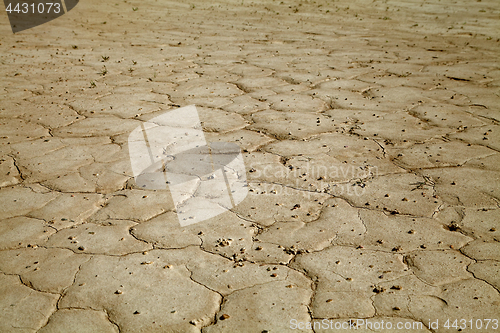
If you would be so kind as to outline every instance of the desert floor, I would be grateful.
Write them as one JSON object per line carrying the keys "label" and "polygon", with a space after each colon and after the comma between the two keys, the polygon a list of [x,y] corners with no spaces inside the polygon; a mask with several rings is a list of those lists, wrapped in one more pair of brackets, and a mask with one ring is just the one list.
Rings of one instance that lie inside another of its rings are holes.
{"label": "desert floor", "polygon": [[[329,332],[356,329],[360,332],[419,332],[499,332],[500,308],[500,111],[500,6],[498,0],[362,1],[262,1],[110,1],[82,0],[72,11],[48,23],[13,35],[6,14],[0,14],[0,332]],[[138,187],[132,174],[127,139],[132,130],[158,115],[195,103],[208,141],[236,142],[242,149],[250,194],[239,204],[219,216],[181,228],[169,192]]]}

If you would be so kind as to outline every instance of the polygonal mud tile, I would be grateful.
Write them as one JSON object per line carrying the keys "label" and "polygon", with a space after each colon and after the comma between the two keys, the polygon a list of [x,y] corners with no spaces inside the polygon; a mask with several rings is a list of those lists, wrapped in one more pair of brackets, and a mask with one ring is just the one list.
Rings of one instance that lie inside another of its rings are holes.
{"label": "polygonal mud tile", "polygon": [[95,191],[99,193],[110,193],[121,190],[125,187],[125,183],[132,178],[132,173],[129,159],[106,163],[93,163],[88,165],[82,166],[79,170],[80,175],[91,184],[95,184]]}
{"label": "polygonal mud tile", "polygon": [[[137,115],[147,114],[158,110],[163,106],[168,105],[170,102],[167,96],[148,92],[139,93],[131,91],[121,93],[115,89],[111,95],[108,95],[98,99],[100,110],[96,114],[103,115],[113,115],[122,118],[132,118]],[[127,89],[134,89],[131,87],[124,87]]]}
{"label": "polygonal mud tile", "polygon": [[450,247],[459,248],[466,244],[473,239],[456,232],[445,229],[442,224],[430,218],[412,217],[392,215],[387,215],[382,212],[364,209],[359,211],[359,218],[366,231],[361,235],[350,233],[338,233],[338,237],[332,243],[342,245],[361,246],[368,249],[398,252],[405,252],[414,251],[420,249],[449,249]]}
{"label": "polygonal mud tile", "polygon": [[50,228],[44,221],[21,216],[6,219],[0,221],[0,249],[9,249],[23,247],[29,245],[33,246],[43,244],[51,234],[55,232],[54,228]]}
{"label": "polygonal mud tile", "polygon": [[[172,75],[168,75],[163,79],[167,82],[171,82],[177,85],[178,83],[186,81],[193,79],[200,78],[198,77],[200,76],[195,73],[185,72],[174,72],[176,73],[172,73]],[[176,62],[175,66],[178,66],[179,62]]]}
{"label": "polygonal mud tile", "polygon": [[236,74],[240,76],[251,77],[261,77],[270,76],[274,71],[270,69],[266,68],[262,68],[254,65],[243,63],[238,63],[228,67],[225,69],[227,72]]}
{"label": "polygonal mud tile", "polygon": [[109,105],[105,107],[101,104],[97,98],[112,95],[112,90],[101,95],[96,94],[96,96],[89,97],[87,96],[79,96],[72,100],[66,103],[69,106],[79,114],[83,115],[86,117],[91,117],[97,115],[101,115],[101,112],[105,114],[108,110]]}
{"label": "polygonal mud tile", "polygon": [[245,220],[241,219],[231,212],[227,212],[202,222],[195,230],[201,230],[197,233],[202,241],[201,248],[208,252],[219,254],[228,258],[233,258],[238,259],[244,256],[247,250],[252,249],[253,237],[256,233],[256,229],[253,224]]}
{"label": "polygonal mud tile", "polygon": [[369,297],[370,295],[364,291],[330,291],[321,289],[319,293],[316,294],[311,305],[313,310],[313,316],[316,318],[365,318],[375,316],[375,309],[370,298]]}
{"label": "polygonal mud tile", "polygon": [[407,168],[415,169],[420,168],[445,167],[448,166],[459,166],[473,159],[483,158],[494,154],[494,151],[483,146],[470,145],[457,141],[451,141],[447,142],[440,140],[432,140],[428,142],[414,145],[408,148],[385,149],[389,155],[399,164]]}
{"label": "polygonal mud tile", "polygon": [[418,142],[422,142],[435,137],[440,137],[453,131],[451,129],[447,128],[432,126],[421,120],[412,116],[406,112],[398,112],[384,115],[376,120],[360,124],[358,128],[353,131],[359,135],[374,138],[387,139],[396,143],[415,141]]}
{"label": "polygonal mud tile", "polygon": [[[192,273],[192,279],[205,286],[220,293],[225,296],[229,295],[235,291],[245,289],[257,285],[279,281],[283,281],[288,282],[287,288],[292,288],[297,287],[307,289],[311,288],[311,283],[303,274],[282,265],[271,265],[246,262],[235,262],[216,255],[212,255],[205,252],[201,252],[193,247],[189,247],[192,255],[186,264],[188,268]],[[174,260],[171,265],[185,264]]]}
{"label": "polygonal mud tile", "polygon": [[232,131],[244,128],[247,124],[247,123],[242,116],[237,114],[225,111],[219,109],[215,109],[199,107],[197,109],[199,113],[201,124],[204,130],[208,132],[225,132]]}
{"label": "polygonal mud tile", "polygon": [[[26,157],[33,158],[45,155],[56,150],[63,148],[66,144],[62,142],[62,140],[52,137],[42,139],[38,139],[27,141],[20,142],[9,146],[16,159],[19,157]],[[92,142],[98,144],[102,142]]]}
{"label": "polygonal mud tile", "polygon": [[43,137],[50,137],[49,130],[40,125],[29,122],[26,122],[20,119],[13,119],[1,118],[0,123],[0,133],[2,133],[0,137],[0,144],[13,144],[19,142],[26,141],[27,139],[31,139]]}
{"label": "polygonal mud tile", "polygon": [[483,209],[465,208],[463,212],[464,214],[463,219],[455,223],[460,229],[474,236],[487,241],[492,241],[500,238],[500,220],[498,219],[499,213],[498,209]]}
{"label": "polygonal mud tile", "polygon": [[[91,146],[87,149],[94,159],[95,162],[102,163],[116,162],[122,160],[129,160],[129,155],[127,150],[121,148],[123,147],[115,142],[111,144],[103,144],[96,146]],[[65,142],[65,139],[61,140]],[[74,146],[73,144],[69,146]]]}
{"label": "polygonal mud tile", "polygon": [[[383,157],[383,151],[377,143],[371,140],[363,139],[351,134],[328,133],[326,134],[322,134],[309,141],[312,144],[320,145],[327,148],[330,155],[341,159],[346,159],[360,157],[365,157],[370,154],[381,158]],[[307,146],[303,147],[307,149]],[[304,152],[302,153],[306,154],[308,153]]]}
{"label": "polygonal mud tile", "polygon": [[0,200],[3,204],[0,208],[0,215],[4,218],[23,215],[31,211],[42,207],[55,198],[60,194],[55,192],[43,193],[45,192],[39,192],[28,187],[15,186],[13,187],[0,188]]}
{"label": "polygonal mud tile", "polygon": [[226,298],[218,314],[216,323],[204,329],[207,333],[216,332],[260,332],[262,331],[293,332],[296,331],[290,327],[290,320],[294,319],[305,322],[310,321],[307,305],[313,291],[302,286],[292,286],[290,282],[286,281],[270,282],[258,285],[234,292]]}
{"label": "polygonal mud tile", "polygon": [[233,112],[244,115],[250,114],[270,108],[269,107],[269,103],[263,102],[253,98],[245,94],[231,99],[233,103],[223,106],[222,105],[222,109],[229,112]]}
{"label": "polygonal mud tile", "polygon": [[395,214],[408,214],[418,216],[426,216],[430,217],[437,209],[441,203],[440,199],[434,196],[433,183],[428,179],[409,173],[393,174],[380,176],[369,180],[363,181],[344,187],[330,188],[329,192],[344,198],[358,207],[365,207],[371,209],[383,210]]}
{"label": "polygonal mud tile", "polygon": [[298,221],[307,222],[316,220],[319,215],[325,201],[329,196],[326,194],[302,191],[287,187],[275,184],[255,183],[249,184],[249,192],[247,198],[231,210],[247,220],[250,220],[262,225],[268,226],[276,222],[285,221]]}
{"label": "polygonal mud tile", "polygon": [[285,166],[286,162],[286,158],[282,157],[277,154],[267,153],[268,152],[255,151],[247,154],[243,154],[245,164],[247,172],[247,182],[256,182],[258,181],[283,184],[293,184],[294,178],[295,177],[289,168]]}
{"label": "polygonal mud tile", "polygon": [[369,178],[387,174],[406,172],[405,170],[397,166],[387,159],[382,159],[373,154],[368,153],[364,156],[349,157],[348,154],[338,150],[338,153],[332,152],[326,155],[322,154],[311,156],[294,156],[286,159],[285,165],[287,166],[286,179],[286,184],[293,187],[310,191],[325,192],[339,190],[331,187],[338,187],[342,188],[354,185],[346,183],[351,182],[359,183]]}
{"label": "polygonal mud tile", "polygon": [[200,332],[200,327],[209,324],[218,310],[221,299],[220,295],[195,282],[190,278],[191,272],[185,267],[185,263],[190,260],[192,255],[198,255],[192,251],[188,250],[156,250],[141,254],[132,254],[120,257],[106,256],[96,256],[82,266],[73,285],[67,289],[59,305],[59,309],[70,308],[91,308],[97,310],[105,310],[109,315],[110,320],[120,327],[120,332],[136,332],[140,331],[157,332]]}
{"label": "polygonal mud tile", "polygon": [[252,237],[255,233],[251,223],[238,218],[234,213],[226,212],[217,216],[198,223],[186,226],[180,226],[178,218],[176,214],[172,212],[168,212],[135,226],[131,231],[134,236],[140,239],[153,243],[156,248],[183,248],[190,245],[202,245],[202,248],[208,251],[220,254],[227,257],[231,257],[242,254],[252,246]]}
{"label": "polygonal mud tile", "polygon": [[265,88],[269,88],[281,85],[287,85],[286,81],[273,77],[266,76],[268,77],[254,77],[242,78],[235,82],[240,89],[245,92],[254,92],[259,89]]}
{"label": "polygonal mud tile", "polygon": [[131,230],[131,234],[140,239],[152,244],[157,248],[183,248],[190,245],[201,245],[202,241],[198,235],[200,231],[198,230],[199,224],[193,224],[184,227],[180,226],[177,214],[173,212],[167,212],[134,226]]}
{"label": "polygonal mud tile", "polygon": [[[475,279],[470,279],[442,286],[442,292],[437,296],[421,296],[419,295],[411,296],[411,301],[409,305],[409,309],[414,316],[425,323],[431,322],[435,325],[429,327],[438,333],[451,332],[460,332],[467,328],[473,331],[480,327],[484,327],[486,323],[485,319],[492,319],[497,318],[500,305],[500,297],[497,290],[483,281]],[[455,319],[458,319],[457,327],[451,327]],[[449,318],[448,327],[444,326]],[[438,320],[438,325],[434,324]]]}
{"label": "polygonal mud tile", "polygon": [[484,126],[480,127],[468,128],[464,131],[461,131],[450,135],[451,138],[459,139],[463,141],[468,143],[486,146],[491,148],[497,151],[500,149],[500,130],[498,125],[491,124]]}
{"label": "polygonal mud tile", "polygon": [[[463,213],[464,209],[462,207],[458,206],[443,204],[433,216],[434,219],[443,225],[444,228],[451,231],[455,231],[460,232],[460,228],[457,223],[463,219]],[[463,234],[471,235],[467,232]]]}
{"label": "polygonal mud tile", "polygon": [[70,107],[78,113],[86,116],[87,117],[94,115],[99,115],[106,108],[102,106],[96,98],[103,96],[108,96],[113,93],[110,91],[101,95],[97,94],[89,98],[88,96],[80,96],[66,103],[70,106]]}
{"label": "polygonal mud tile", "polygon": [[64,192],[75,192],[90,193],[96,191],[96,184],[82,177],[80,173],[76,172],[72,172],[46,181],[41,182],[41,184],[57,191]]}
{"label": "polygonal mud tile", "polygon": [[0,268],[4,273],[21,275],[20,276],[24,284],[29,285],[34,289],[41,291],[53,293],[60,293],[72,284],[75,276],[81,264],[90,258],[85,255],[75,255],[72,251],[64,249],[48,248],[26,248],[22,249],[3,251],[0,260]]}
{"label": "polygonal mud tile", "polygon": [[291,264],[292,268],[306,271],[310,277],[318,281],[316,295],[321,295],[325,293],[346,292],[354,292],[364,305],[362,314],[353,305],[347,310],[341,306],[336,306],[334,300],[315,303],[313,311],[315,317],[331,318],[336,316],[349,317],[368,317],[374,314],[374,309],[367,306],[372,304],[370,298],[373,294],[374,285],[387,281],[391,281],[402,276],[409,275],[400,255],[340,246],[333,246],[321,251],[307,254],[299,254]]}
{"label": "polygonal mud tile", "polygon": [[[498,102],[500,99],[498,92],[494,93],[493,94],[491,89],[495,87],[494,81],[486,80],[482,81],[488,83],[484,85],[475,85],[469,84],[458,87],[458,86],[453,88],[454,91],[464,94],[468,96],[471,102],[471,106],[480,107],[486,110],[498,110]],[[487,74],[492,73],[492,67],[491,72]]]}
{"label": "polygonal mud tile", "polygon": [[473,277],[467,270],[467,266],[472,263],[472,260],[457,251],[451,250],[447,250],[443,251],[417,251],[405,256],[405,262],[409,265],[416,276],[426,283],[437,286],[471,278]]}
{"label": "polygonal mud tile", "polygon": [[118,327],[109,321],[107,314],[103,311],[98,311],[87,309],[63,309],[55,312],[49,319],[48,324],[38,331],[40,333],[51,333],[55,332],[76,333],[119,333]]}
{"label": "polygonal mud tile", "polygon": [[235,86],[234,84],[226,83],[219,81],[215,81],[203,78],[199,78],[180,83],[177,88],[169,92],[169,95],[173,98],[205,97],[232,97],[237,96],[242,94],[242,91]]}
{"label": "polygonal mud tile", "polygon": [[[424,67],[420,62],[416,61],[411,61],[412,57],[408,56],[404,62],[394,61],[383,61],[379,63],[372,62],[373,66],[376,66],[377,69],[382,69],[388,74],[392,77],[410,77],[431,76],[431,74],[424,74],[426,75],[419,74]],[[402,45],[396,46],[406,54],[422,56],[422,51],[418,50],[415,50],[407,45],[404,45],[407,47],[400,48]],[[386,42],[384,40],[380,40],[381,44]],[[402,59],[399,56],[398,59]]]}
{"label": "polygonal mud tile", "polygon": [[434,75],[442,75],[448,78],[454,79],[458,81],[462,81],[466,82],[470,81],[479,80],[483,78],[483,73],[485,73],[485,68],[476,64],[457,63],[459,64],[445,65],[440,65],[434,64],[427,66],[422,71],[426,73],[431,73]]}
{"label": "polygonal mud tile", "polygon": [[[475,98],[471,98],[472,103],[469,107],[469,111],[473,114],[478,116],[500,121],[500,115],[498,111],[498,105],[497,98],[491,98],[491,96],[487,96],[485,99],[484,97],[479,101]],[[489,105],[487,106],[483,104]],[[486,104],[485,102],[486,99]]]}
{"label": "polygonal mud tile", "polygon": [[241,259],[246,261],[258,263],[277,264],[284,265],[288,264],[293,257],[293,252],[289,251],[282,246],[274,243],[263,242],[256,238],[251,246],[247,250],[246,247],[244,253],[237,256],[237,260]]}
{"label": "polygonal mud tile", "polygon": [[81,137],[104,136],[111,136],[120,134],[130,132],[135,128],[140,125],[139,121],[128,119],[122,119],[112,116],[105,116],[101,117],[96,117],[80,120],[68,126],[55,129],[52,133],[57,137]]}
{"label": "polygonal mud tile", "polygon": [[[276,46],[274,44],[272,50],[266,49],[262,43],[251,45],[248,50],[252,51],[249,55],[250,61],[247,61],[251,64],[257,66],[261,68],[268,68],[272,69],[277,72],[281,72],[288,69],[288,62],[297,58],[293,55],[287,54],[277,56],[273,55]],[[280,47],[284,47],[283,42],[277,41]]]}
{"label": "polygonal mud tile", "polygon": [[342,89],[360,92],[378,85],[376,84],[364,82],[357,79],[330,79],[326,81],[318,84],[319,87],[323,89],[339,90]]}
{"label": "polygonal mud tile", "polygon": [[205,139],[209,142],[233,142],[239,145],[242,150],[247,151],[253,151],[264,145],[268,144],[270,142],[274,141],[273,139],[261,133],[257,133],[253,131],[246,130],[237,130],[236,131],[223,134],[219,134],[208,132],[205,133]]}
{"label": "polygonal mud tile", "polygon": [[[166,99],[162,99],[164,104],[169,104],[165,102],[168,101],[168,92],[176,88],[177,84],[172,83],[168,83],[159,78],[163,74],[167,74],[163,77],[165,78],[169,75],[166,73],[168,72],[160,73],[157,72],[157,76],[154,81],[149,81],[148,79],[147,89],[150,89],[151,92],[157,94],[161,95]],[[124,89],[128,88],[129,87],[124,87]],[[166,105],[162,105],[163,108]]]}
{"label": "polygonal mud tile", "polygon": [[3,156],[5,157],[0,158],[0,187],[11,186],[19,183],[21,179],[19,172],[14,162],[14,159],[8,156]]}
{"label": "polygonal mud tile", "polygon": [[500,261],[500,243],[496,240],[490,242],[478,239],[470,243],[466,246],[461,249],[464,254],[476,260],[495,260]]}
{"label": "polygonal mud tile", "polygon": [[[300,221],[292,222],[279,222],[270,227],[258,235],[258,239],[262,241],[281,245],[286,248],[288,252],[319,251],[330,245],[332,241],[337,237],[348,237],[352,233],[355,237],[365,232],[363,224],[358,215],[358,209],[353,208],[344,201],[340,199],[332,199],[326,201],[320,215],[317,220],[305,223]],[[296,210],[301,208],[299,204]]]}
{"label": "polygonal mud tile", "polygon": [[[362,139],[353,135],[336,133],[325,133],[304,141],[290,140],[278,141],[268,145],[264,149],[275,154],[286,157],[285,164],[288,168],[287,172],[289,177],[294,174],[295,186],[300,187],[319,181],[324,184],[332,182],[344,182],[354,179],[365,178],[369,176],[400,172],[405,171],[384,157],[383,150],[375,141]],[[305,179],[310,181],[305,185]]]}
{"label": "polygonal mud tile", "polygon": [[301,156],[305,154],[311,156],[323,154],[327,154],[331,150],[326,143],[324,144],[318,139],[329,134],[321,134],[311,139],[306,141],[291,140],[277,141],[272,143],[265,146],[263,150],[277,155],[289,157],[290,156]]}
{"label": "polygonal mud tile", "polygon": [[91,164],[95,160],[89,150],[89,146],[68,146],[49,152],[45,155],[32,158],[28,155],[22,156],[19,157],[19,167],[28,182],[38,182],[53,179],[57,177],[63,176],[76,171],[82,166]]}
{"label": "polygonal mud tile", "polygon": [[145,221],[174,208],[173,202],[169,191],[148,191],[136,189],[115,192],[102,209],[100,209],[97,213],[90,217],[90,221],[97,222],[113,219],[119,219],[139,221]]}
{"label": "polygonal mud tile", "polygon": [[[270,88],[278,94],[282,94],[286,95],[302,93],[302,92],[310,90],[311,88],[309,84],[289,84],[287,85],[283,85]],[[307,95],[303,95],[301,96],[306,96],[307,98]]]}
{"label": "polygonal mud tile", "polygon": [[380,283],[393,280],[397,278],[408,274],[406,266],[402,261],[403,257],[401,255],[361,249],[343,246],[332,246],[324,250],[312,253],[304,254],[299,254],[291,264],[292,268],[299,270],[305,269],[311,276],[321,277],[318,287],[327,288],[333,291],[349,291],[353,290],[366,291],[371,291],[369,285],[375,282]]}
{"label": "polygonal mud tile", "polygon": [[459,168],[439,168],[422,170],[421,172],[424,176],[431,177],[435,184],[436,194],[445,201],[452,205],[479,208],[497,208],[497,199],[500,195],[500,189],[497,185],[500,179],[500,172],[461,167]]}
{"label": "polygonal mud tile", "polygon": [[500,287],[500,263],[495,260],[485,260],[483,261],[478,261],[471,264],[468,268],[469,271],[474,274],[474,277],[485,281],[490,284],[498,290]]}
{"label": "polygonal mud tile", "polygon": [[41,208],[30,212],[28,216],[47,221],[53,228],[60,229],[73,225],[76,223],[81,223],[100,208],[100,206],[104,201],[102,195],[98,194],[88,194],[76,193],[72,194],[64,193],[59,196]]}
{"label": "polygonal mud tile", "polygon": [[348,320],[344,319],[319,319],[313,320],[314,333],[325,333],[330,332],[333,330],[355,330],[360,333],[383,332],[389,332],[396,329],[405,330],[409,332],[422,333],[428,333],[432,332],[425,326],[425,323],[401,317],[382,317],[378,316],[364,319],[352,319]]}
{"label": "polygonal mud tile", "polygon": [[485,169],[489,170],[500,171],[500,156],[499,152],[494,154],[487,157],[474,159],[467,161],[465,164],[466,167],[481,169]]}
{"label": "polygonal mud tile", "polygon": [[60,296],[56,294],[42,293],[29,288],[21,283],[19,277],[2,274],[0,272],[0,293],[2,296],[0,299],[0,330],[3,332],[14,332],[31,333],[36,331],[44,325],[52,312],[56,310],[56,304]]}
{"label": "polygonal mud tile", "polygon": [[440,294],[441,288],[437,286],[433,286],[421,280],[413,274],[398,278],[392,281],[383,282],[375,285],[373,291],[376,294],[373,298],[373,304],[378,315],[412,317],[412,315],[408,308],[410,301],[410,296],[415,295],[428,295],[432,296]]}
{"label": "polygonal mud tile", "polygon": [[77,253],[95,253],[115,255],[120,255],[147,250],[152,248],[152,246],[143,241],[139,241],[129,234],[129,229],[137,223],[121,220],[111,220],[102,223],[102,225],[91,223],[86,223],[61,230],[48,239],[47,246],[68,248]]}
{"label": "polygonal mud tile", "polygon": [[365,96],[361,93],[348,90],[338,89],[331,90],[329,89],[317,88],[307,92],[308,94],[322,99],[330,109],[358,109],[375,111],[382,110],[387,110],[387,108],[381,105],[379,100],[370,98],[369,96]]}
{"label": "polygonal mud tile", "polygon": [[348,124],[354,127],[360,123],[362,124],[366,122],[375,121],[381,118],[385,115],[397,112],[395,111],[389,111],[373,110],[369,109],[365,110],[339,109],[331,109],[324,112],[324,114],[328,115],[336,122],[340,124]]}
{"label": "polygonal mud tile", "polygon": [[266,88],[259,88],[257,89],[256,89],[252,92],[248,94],[247,95],[253,99],[255,99],[261,101],[265,101],[265,98],[276,94],[273,90]]}
{"label": "polygonal mud tile", "polygon": [[176,104],[183,105],[195,105],[199,107],[214,108],[221,108],[227,105],[231,104],[230,97],[205,96],[203,97],[198,97],[176,98],[174,99]]}
{"label": "polygonal mud tile", "polygon": [[435,88],[437,89],[425,90],[424,94],[426,97],[436,101],[448,103],[459,106],[467,106],[471,104],[470,99],[465,95],[459,93],[451,89],[445,88]]}
{"label": "polygonal mud tile", "polygon": [[[422,75],[418,67],[423,67],[420,65],[415,65],[396,63],[389,63],[385,64],[380,64],[384,69],[384,71],[380,70],[376,72],[372,72],[355,77],[359,80],[370,83],[377,86],[390,87],[401,87],[401,86],[418,88],[423,89],[430,89],[435,88],[438,84],[444,80],[428,74]],[[412,52],[405,49],[405,54]],[[420,53],[417,57],[421,57]]]}
{"label": "polygonal mud tile", "polygon": [[[198,68],[195,69],[195,73],[201,76],[210,77],[215,77],[226,82],[229,82],[237,79],[241,76],[227,70],[226,66],[221,66],[218,64],[213,64],[211,65],[200,63]],[[216,50],[216,47],[211,49]]]}
{"label": "polygonal mud tile", "polygon": [[378,88],[372,88],[363,92],[363,95],[378,102],[386,108],[391,109],[403,109],[429,100],[426,96],[425,91],[421,89],[417,88],[409,87],[382,87]]}
{"label": "polygonal mud tile", "polygon": [[279,139],[284,140],[301,139],[309,137],[313,135],[328,132],[342,131],[342,128],[333,123],[332,120],[319,113],[284,112],[278,111],[266,110],[252,115],[252,120],[255,122],[249,127],[255,130],[261,130],[265,133],[272,135]]}
{"label": "polygonal mud tile", "polygon": [[424,103],[426,104],[419,105],[411,109],[410,114],[434,125],[443,127],[445,126],[459,130],[463,130],[466,128],[481,126],[485,124],[485,121],[467,112],[467,108],[463,108],[447,104]]}
{"label": "polygonal mud tile", "polygon": [[316,99],[310,96],[306,95],[295,94],[281,94],[270,96],[264,99],[266,102],[270,103],[270,107],[275,110],[287,112],[302,112],[306,113],[311,112],[320,112],[325,110],[326,106],[324,102],[320,99]]}
{"label": "polygonal mud tile", "polygon": [[335,79],[339,77],[345,77],[347,72],[335,69],[329,66],[324,68],[317,72],[312,72],[310,68],[302,69],[297,68],[295,64],[292,71],[289,67],[284,71],[280,71],[275,74],[278,77],[293,85],[300,85],[309,86],[313,87],[326,81]]}
{"label": "polygonal mud tile", "polygon": [[69,125],[75,121],[79,119],[83,119],[84,117],[79,115],[77,112],[68,107],[64,105],[59,105],[52,104],[48,105],[37,105],[24,110],[24,114],[20,115],[23,119],[30,121],[32,123],[36,123],[51,129]]}

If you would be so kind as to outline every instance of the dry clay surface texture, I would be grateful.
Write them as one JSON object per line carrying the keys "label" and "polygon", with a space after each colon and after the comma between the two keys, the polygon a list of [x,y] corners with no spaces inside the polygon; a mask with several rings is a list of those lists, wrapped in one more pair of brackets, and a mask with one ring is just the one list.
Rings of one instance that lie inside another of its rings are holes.
{"label": "dry clay surface texture", "polygon": [[[5,12],[0,15],[0,333],[169,332],[329,332],[356,322],[358,332],[393,332],[398,324],[409,332],[497,332],[500,318],[500,64],[500,3],[496,0],[419,1],[229,0],[211,1],[87,0],[60,18],[13,35]],[[249,189],[246,199],[229,211],[201,223],[180,227],[170,192],[137,187],[131,169],[127,139],[132,130],[162,113],[192,104],[197,106],[207,142],[232,142],[241,146]]]}

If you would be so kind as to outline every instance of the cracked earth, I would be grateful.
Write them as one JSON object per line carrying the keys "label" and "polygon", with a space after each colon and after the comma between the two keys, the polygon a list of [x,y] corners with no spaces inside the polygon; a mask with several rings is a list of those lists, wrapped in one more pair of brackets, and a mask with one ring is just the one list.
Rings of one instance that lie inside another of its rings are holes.
{"label": "cracked earth", "polygon": [[[247,1],[189,2],[120,0],[106,3],[88,0],[60,18],[30,30],[12,35],[5,13],[1,16],[0,165],[0,332],[290,332],[290,320],[314,325],[328,319],[335,323],[358,318],[389,322],[423,323],[416,332],[454,332],[441,326],[448,319],[500,319],[500,187],[500,129],[499,6],[497,0],[459,1]],[[131,170],[127,142],[128,134],[143,122],[181,106],[196,104],[208,141],[237,142],[243,152],[249,186],[249,196],[230,211],[200,223],[180,227],[169,191],[144,190],[136,186]],[[317,325],[304,332],[329,332]],[[430,327],[429,320],[441,322],[440,328]]]}

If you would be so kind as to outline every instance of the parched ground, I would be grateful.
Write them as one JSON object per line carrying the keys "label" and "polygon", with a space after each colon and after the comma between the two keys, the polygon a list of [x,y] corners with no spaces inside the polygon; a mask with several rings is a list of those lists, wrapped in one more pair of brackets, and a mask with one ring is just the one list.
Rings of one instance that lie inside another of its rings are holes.
{"label": "parched ground", "polygon": [[[406,332],[496,332],[494,323],[500,319],[500,131],[499,4],[497,0],[363,1],[199,1],[82,1],[71,11],[55,21],[12,35],[6,14],[1,14],[0,55],[0,332],[298,332],[328,332],[350,319],[406,325]],[[138,189],[132,175],[127,144],[128,133],[145,121],[180,106],[196,104],[209,141],[236,142],[243,151],[250,193],[242,203],[218,217],[186,227],[179,226],[169,192]],[[388,332],[393,330],[359,327],[359,332]]]}

